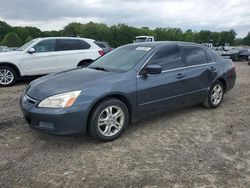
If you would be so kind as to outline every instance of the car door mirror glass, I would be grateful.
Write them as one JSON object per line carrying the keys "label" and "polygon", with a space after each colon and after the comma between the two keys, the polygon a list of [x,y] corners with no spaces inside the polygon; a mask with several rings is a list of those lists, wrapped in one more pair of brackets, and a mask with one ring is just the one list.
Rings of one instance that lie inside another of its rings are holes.
{"label": "car door mirror glass", "polygon": [[34,52],[36,51],[33,47],[29,49],[28,52],[30,54],[36,53]]}
{"label": "car door mirror glass", "polygon": [[147,65],[145,69],[146,74],[158,74],[162,72],[162,66],[157,64],[153,64],[151,65]]}

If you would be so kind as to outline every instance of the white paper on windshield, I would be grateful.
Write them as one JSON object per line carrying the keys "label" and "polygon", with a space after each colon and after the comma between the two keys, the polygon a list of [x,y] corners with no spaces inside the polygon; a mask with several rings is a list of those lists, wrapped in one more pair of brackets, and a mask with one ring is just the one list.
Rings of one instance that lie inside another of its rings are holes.
{"label": "white paper on windshield", "polygon": [[147,51],[148,51],[152,48],[150,47],[137,47],[136,50]]}

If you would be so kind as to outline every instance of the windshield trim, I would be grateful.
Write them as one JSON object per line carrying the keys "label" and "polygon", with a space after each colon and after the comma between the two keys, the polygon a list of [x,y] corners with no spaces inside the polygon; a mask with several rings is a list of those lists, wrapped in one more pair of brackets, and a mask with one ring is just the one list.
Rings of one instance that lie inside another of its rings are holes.
{"label": "windshield trim", "polygon": [[[28,50],[28,49],[36,44],[39,40],[39,38],[35,38],[37,39],[34,39],[26,43],[17,49],[15,50],[18,51],[24,51]],[[22,48],[26,46],[27,45],[28,45],[28,46],[26,48],[22,49]],[[30,45],[29,45],[28,44],[30,43]]]}

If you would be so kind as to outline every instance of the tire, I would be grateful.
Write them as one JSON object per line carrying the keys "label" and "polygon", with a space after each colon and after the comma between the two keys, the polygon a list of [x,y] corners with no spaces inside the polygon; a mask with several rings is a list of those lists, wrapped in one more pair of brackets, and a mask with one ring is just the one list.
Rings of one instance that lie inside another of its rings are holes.
{"label": "tire", "polygon": [[17,75],[16,71],[12,68],[8,66],[0,66],[0,87],[7,87],[11,86],[15,84],[17,80]]}
{"label": "tire", "polygon": [[208,92],[208,94],[207,98],[204,102],[203,105],[208,108],[216,108],[220,105],[223,100],[224,94],[224,85],[219,81],[215,81],[217,82],[213,83]]}
{"label": "tire", "polygon": [[[119,137],[124,131],[128,124],[129,120],[129,115],[128,110],[125,104],[119,100],[114,98],[109,98],[105,100],[100,102],[99,102],[93,110],[91,114],[90,113],[89,125],[88,129],[90,134],[93,138],[97,140],[106,142],[107,141],[111,141]],[[119,110],[119,112],[115,117],[115,115]]]}
{"label": "tire", "polygon": [[233,55],[232,59],[234,62],[239,60],[238,56],[237,55]]}

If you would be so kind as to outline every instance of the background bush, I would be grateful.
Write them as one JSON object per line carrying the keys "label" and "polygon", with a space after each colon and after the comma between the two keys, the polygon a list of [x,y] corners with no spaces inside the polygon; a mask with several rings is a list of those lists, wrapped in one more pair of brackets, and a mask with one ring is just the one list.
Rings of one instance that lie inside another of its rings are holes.
{"label": "background bush", "polygon": [[[91,22],[84,24],[74,22],[67,25],[61,30],[57,31],[42,31],[35,27],[13,27],[2,21],[0,21],[0,40],[2,40],[2,45],[4,44],[10,46],[16,45],[17,47],[35,38],[40,37],[65,36],[77,36],[89,38],[92,38],[96,40],[105,41],[109,42],[112,47],[117,47],[124,44],[132,43],[136,36],[141,35],[147,35],[154,36],[156,40],[161,41],[167,41],[165,40],[174,41],[187,41],[201,43],[208,42],[212,42],[215,46],[219,45],[223,45],[225,43],[229,43],[232,45],[250,45],[250,31],[245,38],[240,39],[236,39],[237,33],[232,29],[228,31],[217,32],[213,32],[208,30],[204,30],[197,32],[190,30],[183,31],[179,28],[162,28],[150,29],[147,27],[138,28],[130,26],[123,24],[108,26],[102,23],[95,23]],[[8,41],[6,38],[8,35]],[[12,33],[9,35],[7,34]]]}

